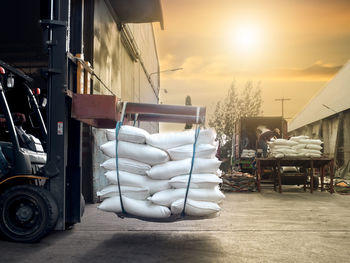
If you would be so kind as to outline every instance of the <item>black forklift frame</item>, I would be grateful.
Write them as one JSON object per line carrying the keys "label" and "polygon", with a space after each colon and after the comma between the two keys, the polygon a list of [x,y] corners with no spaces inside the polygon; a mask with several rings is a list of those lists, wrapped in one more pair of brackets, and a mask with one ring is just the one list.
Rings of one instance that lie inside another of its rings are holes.
{"label": "black forklift frame", "polygon": [[[76,53],[82,53],[83,4],[83,0],[78,0],[74,1],[75,11],[71,26],[70,23],[70,12],[71,0],[50,0],[50,19],[41,21],[44,31],[44,36],[47,36],[46,44],[48,49],[48,54],[49,60],[47,72],[48,76],[48,100],[47,125],[48,131],[47,160],[47,164],[45,168],[45,173],[51,177],[48,181],[48,189],[53,194],[56,199],[59,210],[58,220],[55,229],[61,230],[80,221],[81,216],[81,138],[82,131],[80,122],[70,118],[71,101],[66,95],[66,90],[70,90],[74,91],[74,81],[69,76],[70,71],[69,67],[68,54],[71,50]],[[70,44],[70,34],[75,36]]]}

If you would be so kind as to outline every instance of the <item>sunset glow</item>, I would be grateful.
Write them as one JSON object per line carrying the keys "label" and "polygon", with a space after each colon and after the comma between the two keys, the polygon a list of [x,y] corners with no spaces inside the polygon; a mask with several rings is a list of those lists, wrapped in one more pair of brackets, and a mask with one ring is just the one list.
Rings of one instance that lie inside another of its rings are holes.
{"label": "sunset glow", "polygon": [[162,0],[165,22],[165,31],[155,27],[161,69],[182,67],[184,70],[171,74],[160,74],[162,87],[167,89],[168,93],[162,95],[162,102],[170,104],[184,104],[186,95],[191,95],[193,105],[202,105],[207,107],[207,117],[213,113],[216,102],[223,99],[233,80],[241,91],[247,81],[261,82],[263,103],[262,108],[264,116],[281,116],[281,105],[274,100],[285,96],[292,99],[285,104],[285,116],[290,119],[303,109],[310,99],[332,79],[339,70],[350,58],[350,1],[340,0],[315,0],[301,1],[280,0],[277,5],[275,0],[228,0],[216,1],[208,0],[178,1]]}

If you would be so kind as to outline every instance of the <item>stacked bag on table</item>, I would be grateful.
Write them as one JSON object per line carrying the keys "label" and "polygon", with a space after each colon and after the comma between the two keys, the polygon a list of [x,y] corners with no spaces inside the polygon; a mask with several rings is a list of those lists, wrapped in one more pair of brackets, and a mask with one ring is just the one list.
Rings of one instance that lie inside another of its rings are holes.
{"label": "stacked bag on table", "polygon": [[[185,197],[192,160],[195,131],[158,134],[151,134],[140,128],[125,125],[120,128],[118,135],[118,150],[116,154],[115,130],[107,130],[107,137],[109,141],[101,146],[102,152],[109,157],[101,166],[108,170],[105,175],[111,184],[96,194],[104,200],[99,206],[101,210],[118,213],[123,211],[121,204],[119,192],[116,159],[118,159],[119,181],[120,189],[124,211],[134,216],[159,219],[181,214],[183,210]],[[224,197],[218,187],[222,180],[216,175],[220,162],[215,157],[217,146],[215,142],[215,133],[211,130],[203,130],[199,134],[196,146],[194,163],[192,171],[191,182],[185,208],[185,214],[192,216],[207,216],[219,212],[220,208],[218,204]]]}
{"label": "stacked bag on table", "polygon": [[251,149],[243,149],[242,151],[241,158],[254,158],[256,155],[256,151]]}
{"label": "stacked bag on table", "polygon": [[272,140],[268,143],[269,145],[270,151],[269,155],[276,158],[291,157],[322,157],[322,141],[318,139],[311,139],[307,136],[300,136],[292,137],[288,140],[282,139],[278,139]]}

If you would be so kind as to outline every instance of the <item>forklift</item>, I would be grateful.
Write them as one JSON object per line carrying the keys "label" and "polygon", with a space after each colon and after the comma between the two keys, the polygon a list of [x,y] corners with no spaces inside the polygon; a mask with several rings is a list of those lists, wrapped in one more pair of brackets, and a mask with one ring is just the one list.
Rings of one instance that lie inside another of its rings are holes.
{"label": "forklift", "polygon": [[[39,89],[31,89],[30,85],[31,79],[23,73],[0,60],[0,172],[0,231],[3,236],[13,241],[28,242],[33,242],[38,240],[53,229],[57,221],[58,215],[58,208],[55,199],[51,193],[43,187],[48,178],[40,170],[46,163],[46,143],[47,133],[45,124],[43,120],[37,100],[36,95],[39,95]],[[33,95],[33,90],[38,94]]]}
{"label": "forklift", "polygon": [[[118,99],[112,91],[110,95],[95,95],[88,86],[94,82],[88,78],[83,78],[83,72],[95,73],[89,62],[93,62],[94,20],[95,1],[71,0],[7,0],[0,3],[0,21],[2,25],[0,43],[0,59],[6,61],[1,64],[0,85],[0,171],[0,231],[6,239],[17,242],[36,242],[52,230],[60,231],[69,229],[75,224],[81,222],[84,206],[82,195],[82,159],[83,123],[88,124],[83,128],[114,128],[117,120],[117,110],[116,103]],[[158,21],[162,23],[160,1],[154,0],[152,5],[148,5],[148,1],[137,1],[110,0],[103,1],[110,10],[118,28],[121,32],[125,23],[145,23]],[[80,94],[82,89],[78,82],[84,79],[84,94]],[[36,81],[40,78],[39,85],[33,84],[28,75]],[[39,94],[37,87],[42,88],[43,94]],[[103,81],[95,75],[94,81]],[[95,103],[97,96],[101,103]],[[84,178],[86,183],[90,178]],[[117,17],[116,10],[120,11]]]}

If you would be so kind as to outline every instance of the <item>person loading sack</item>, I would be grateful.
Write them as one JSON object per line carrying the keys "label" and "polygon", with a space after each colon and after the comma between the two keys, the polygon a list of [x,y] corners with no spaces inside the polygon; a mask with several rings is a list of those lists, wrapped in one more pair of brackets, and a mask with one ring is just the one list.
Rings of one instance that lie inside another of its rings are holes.
{"label": "person loading sack", "polygon": [[272,138],[276,138],[280,136],[280,130],[277,128],[276,128],[272,131],[267,131],[263,133],[259,136],[258,143],[258,148],[262,149],[263,151],[263,157],[266,158],[267,156],[267,142],[271,140]]}

